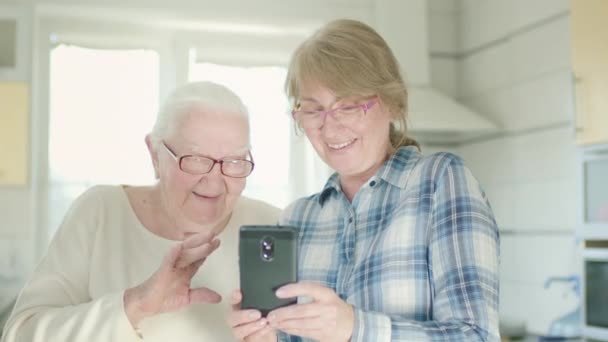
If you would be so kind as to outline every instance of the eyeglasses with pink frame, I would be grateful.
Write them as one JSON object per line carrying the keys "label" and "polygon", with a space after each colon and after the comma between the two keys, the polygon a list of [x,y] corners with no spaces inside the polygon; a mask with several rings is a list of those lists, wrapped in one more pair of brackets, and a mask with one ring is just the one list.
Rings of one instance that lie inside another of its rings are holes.
{"label": "eyeglasses with pink frame", "polygon": [[348,105],[335,108],[327,110],[309,111],[304,111],[298,110],[299,104],[291,112],[293,120],[297,120],[296,116],[299,114],[307,116],[314,119],[314,121],[322,124],[317,127],[321,127],[323,122],[325,122],[327,115],[331,115],[337,112],[343,113],[347,115],[349,113],[353,113],[357,110],[362,110],[365,115],[379,100],[377,96],[367,102],[362,104]]}

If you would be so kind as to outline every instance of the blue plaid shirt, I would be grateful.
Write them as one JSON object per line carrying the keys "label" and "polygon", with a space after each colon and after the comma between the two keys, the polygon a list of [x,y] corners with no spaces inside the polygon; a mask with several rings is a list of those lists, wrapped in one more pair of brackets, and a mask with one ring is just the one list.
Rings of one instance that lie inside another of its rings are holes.
{"label": "blue plaid shirt", "polygon": [[[299,228],[299,280],[313,282],[332,289],[355,309],[355,323],[351,341],[499,341],[498,320],[499,277],[498,272],[499,233],[488,200],[477,181],[458,156],[444,152],[422,157],[415,147],[402,147],[388,159],[379,171],[357,193],[351,203],[342,192],[337,174],[332,175],[321,192],[296,201],[284,211],[280,223]],[[302,341],[306,339],[279,334],[281,341]]]}

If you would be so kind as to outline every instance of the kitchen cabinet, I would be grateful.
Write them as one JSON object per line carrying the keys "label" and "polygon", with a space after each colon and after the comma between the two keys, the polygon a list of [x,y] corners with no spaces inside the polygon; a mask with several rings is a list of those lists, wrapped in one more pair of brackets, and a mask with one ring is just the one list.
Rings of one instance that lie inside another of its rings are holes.
{"label": "kitchen cabinet", "polygon": [[29,105],[29,86],[23,82],[0,82],[0,186],[10,185],[11,186],[21,186],[27,184],[28,176],[28,159]]}
{"label": "kitchen cabinet", "polygon": [[574,79],[576,140],[579,145],[590,145],[608,143],[608,23],[608,0],[571,0],[571,38],[572,60]]}
{"label": "kitchen cabinet", "polygon": [[0,81],[27,81],[30,77],[30,66],[32,41],[31,32],[31,8],[24,6],[18,6],[0,5]]}

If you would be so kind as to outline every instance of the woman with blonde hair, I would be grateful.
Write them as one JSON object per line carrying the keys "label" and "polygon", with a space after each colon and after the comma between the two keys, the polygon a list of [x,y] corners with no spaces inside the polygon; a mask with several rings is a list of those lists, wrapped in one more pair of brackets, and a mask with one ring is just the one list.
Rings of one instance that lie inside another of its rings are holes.
{"label": "woman with blonde hair", "polygon": [[[277,289],[276,294],[279,298],[298,297],[300,303],[271,311],[265,319],[254,310],[234,310],[228,318],[236,338],[246,341],[288,341],[315,340],[331,342],[360,341],[498,341],[498,261],[499,233],[489,202],[477,181],[459,157],[447,152],[423,156],[416,142],[407,136],[407,91],[394,55],[381,36],[365,24],[352,20],[336,20],[324,26],[298,48],[292,57],[286,87],[293,104],[293,117],[319,155],[335,172],[320,192],[298,200],[284,211],[280,223],[299,228],[299,282]],[[235,306],[241,301],[241,292],[235,291],[232,299]]]}

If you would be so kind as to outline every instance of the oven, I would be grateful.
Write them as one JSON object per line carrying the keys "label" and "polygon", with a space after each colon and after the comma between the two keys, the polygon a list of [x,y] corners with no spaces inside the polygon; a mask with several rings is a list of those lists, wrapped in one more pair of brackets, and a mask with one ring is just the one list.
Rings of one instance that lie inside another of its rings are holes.
{"label": "oven", "polygon": [[584,302],[583,319],[583,328],[585,337],[603,341],[608,341],[608,241],[587,242],[582,254],[583,260],[583,298]]}

